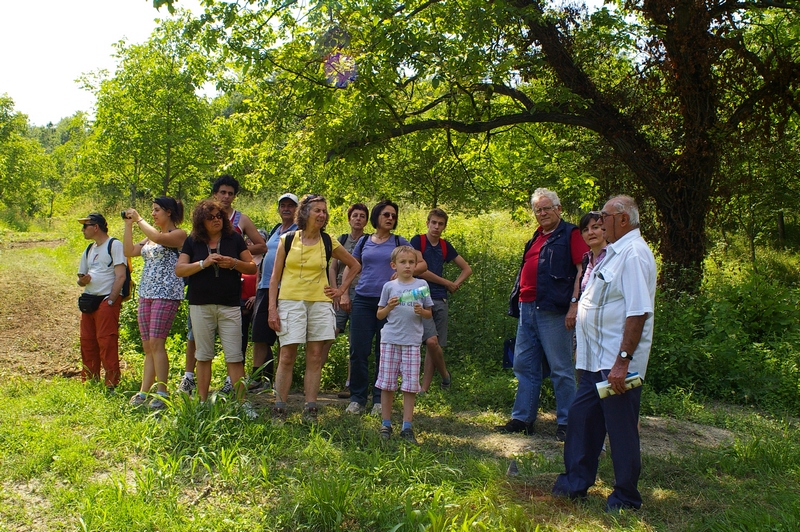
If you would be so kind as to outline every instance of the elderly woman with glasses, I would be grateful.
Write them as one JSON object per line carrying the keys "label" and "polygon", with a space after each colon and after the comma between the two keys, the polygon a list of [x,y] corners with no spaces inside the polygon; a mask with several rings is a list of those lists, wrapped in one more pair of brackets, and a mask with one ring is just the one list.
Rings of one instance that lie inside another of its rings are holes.
{"label": "elderly woman with glasses", "polygon": [[[197,370],[197,389],[201,402],[207,399],[211,377],[211,367],[215,352],[215,332],[219,335],[229,375],[240,400],[244,398],[244,385],[241,381],[244,371],[241,335],[241,313],[240,309],[241,275],[256,273],[256,265],[241,235],[235,232],[220,203],[214,200],[204,200],[197,205],[192,216],[192,231],[185,241],[175,269],[176,274],[180,277],[188,277],[188,299],[196,346]],[[254,418],[252,410],[246,402],[247,415]]]}
{"label": "elderly woman with glasses", "polygon": [[[392,234],[398,223],[398,205],[390,200],[383,200],[373,207],[370,217],[370,223],[376,230],[374,234],[363,236],[355,246],[353,253],[354,258],[361,263],[361,274],[355,290],[355,296],[351,303],[348,292],[342,294],[340,305],[343,310],[350,311],[350,365],[351,377],[350,381],[351,401],[345,412],[353,414],[363,413],[367,400],[367,393],[369,382],[369,354],[374,351],[376,364],[374,382],[377,378],[380,359],[380,330],[386,321],[377,319],[378,304],[384,284],[390,280],[395,273],[391,266],[391,254],[395,247],[410,244],[405,238]],[[373,387],[373,414],[381,415],[381,389]],[[416,250],[417,260],[414,276],[418,276],[427,270],[427,265],[420,252]]]}
{"label": "elderly woman with glasses", "polygon": [[[273,411],[273,417],[280,420],[285,419],[287,414],[287,397],[291,385],[293,369],[299,344],[305,343],[306,366],[304,379],[305,403],[303,417],[313,423],[317,418],[316,402],[319,391],[322,367],[327,357],[326,344],[335,338],[335,315],[332,300],[347,292],[353,279],[360,269],[359,263],[334,239],[324,232],[328,219],[327,202],[321,195],[307,195],[300,200],[295,217],[298,230],[281,234],[270,281],[268,315],[268,325],[277,332],[280,345],[279,358],[275,381],[276,402]],[[350,268],[337,289],[328,286],[327,271],[332,256]]]}

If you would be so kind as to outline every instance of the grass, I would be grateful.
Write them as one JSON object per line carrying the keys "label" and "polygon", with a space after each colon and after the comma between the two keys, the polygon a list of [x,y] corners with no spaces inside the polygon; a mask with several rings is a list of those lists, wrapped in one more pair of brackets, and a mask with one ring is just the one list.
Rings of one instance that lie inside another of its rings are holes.
{"label": "grass", "polygon": [[[447,357],[456,377],[451,392],[433,391],[419,402],[414,425],[422,446],[412,448],[395,439],[385,444],[379,439],[377,418],[345,416],[342,407],[323,408],[318,427],[303,424],[295,412],[284,425],[275,425],[263,417],[249,422],[224,399],[200,403],[174,396],[170,409],[160,417],[132,409],[127,403],[141,373],[141,358],[130,338],[124,348],[126,368],[118,394],[108,394],[102,386],[57,377],[44,379],[3,370],[0,391],[0,530],[184,531],[219,530],[432,530],[616,530],[620,531],[691,530],[796,530],[800,525],[800,424],[790,415],[721,403],[688,386],[655,393],[651,385],[643,391],[643,415],[669,417],[663,432],[645,423],[644,430],[670,443],[664,452],[645,451],[640,486],[645,502],[642,511],[609,516],[602,510],[615,478],[609,457],[602,460],[597,482],[586,503],[576,504],[549,496],[551,485],[563,466],[555,444],[542,438],[500,437],[491,433],[491,426],[504,421],[516,387],[512,373],[499,369],[501,339],[513,334],[513,321],[503,317],[509,271],[513,277],[526,228],[509,229],[489,215],[469,220],[453,220],[446,236],[476,268],[476,273],[451,302],[452,328]],[[85,245],[72,224],[66,224],[66,244],[58,247],[4,250],[0,253],[0,276],[11,283],[23,278],[43,278],[71,284],[78,256]],[[346,342],[340,337],[322,383],[330,387],[339,383],[346,368]],[[704,431],[688,422],[730,432],[721,445],[693,445],[688,433]],[[169,344],[174,384],[179,379],[183,345],[179,334]],[[506,476],[510,448],[519,468],[517,476]],[[680,353],[680,330],[676,325],[670,347]],[[547,389],[541,408],[553,409],[552,392]],[[76,312],[71,305],[51,304],[61,313]],[[224,378],[222,364],[214,366],[216,384]],[[64,356],[48,350],[43,357]]]}

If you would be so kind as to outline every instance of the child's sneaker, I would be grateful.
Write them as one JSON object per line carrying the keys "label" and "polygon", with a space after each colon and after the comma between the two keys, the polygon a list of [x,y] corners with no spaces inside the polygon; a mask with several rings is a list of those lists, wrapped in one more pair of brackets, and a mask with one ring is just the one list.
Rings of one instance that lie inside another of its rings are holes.
{"label": "child's sneaker", "polygon": [[260,394],[267,391],[271,388],[271,384],[268,378],[264,377],[251,381],[248,388],[248,393],[255,394]]}
{"label": "child's sneaker", "polygon": [[392,432],[392,427],[390,426],[386,426],[382,425],[380,429],[380,437],[384,440],[389,440],[391,436]]}
{"label": "child's sneaker", "polygon": [[147,398],[147,396],[143,394],[139,393],[136,393],[135,395],[131,397],[129,403],[131,406],[138,407],[142,405],[146,402]]}
{"label": "child's sneaker", "polygon": [[162,397],[158,395],[152,399],[148,405],[149,410],[162,410],[168,408]]}
{"label": "child's sneaker", "polygon": [[191,395],[196,388],[196,384],[194,379],[190,377],[184,375],[181,381],[177,390],[179,392],[187,395]]}
{"label": "child's sneaker", "polygon": [[416,439],[412,428],[408,428],[401,431],[399,436],[406,441],[415,445],[419,445]]}
{"label": "child's sneaker", "polygon": [[223,395],[230,396],[233,392],[234,390],[233,385],[230,379],[230,377],[226,377],[225,383],[218,393]]}

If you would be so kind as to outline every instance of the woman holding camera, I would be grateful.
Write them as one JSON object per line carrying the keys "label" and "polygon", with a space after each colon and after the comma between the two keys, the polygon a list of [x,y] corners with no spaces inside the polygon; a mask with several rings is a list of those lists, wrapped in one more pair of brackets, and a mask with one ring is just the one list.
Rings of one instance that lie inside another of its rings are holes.
{"label": "woman holding camera", "polygon": [[[185,231],[177,227],[183,220],[183,206],[179,199],[161,195],[153,200],[151,213],[153,225],[144,220],[134,208],[122,212],[125,225],[123,240],[123,249],[126,257],[142,256],[144,263],[139,288],[138,322],[145,356],[141,390],[131,398],[131,404],[137,406],[144,404],[154,382],[157,386],[157,396],[147,405],[152,409],[162,409],[166,406],[162,398],[168,397],[166,385],[169,371],[169,363],[165,347],[165,342],[183,296],[184,283],[175,273],[179,252],[187,236]],[[136,224],[146,238],[137,243],[133,244],[133,228]]]}
{"label": "woman holding camera", "polygon": [[[215,352],[215,332],[219,337],[227,366],[227,373],[230,377],[238,398],[243,400],[244,388],[240,381],[244,375],[240,302],[241,284],[241,274],[252,274],[256,272],[256,266],[242,236],[235,232],[220,203],[214,200],[202,200],[192,213],[192,233],[185,241],[175,269],[176,275],[190,278],[188,293],[189,308],[196,345],[197,374],[197,391],[201,401],[207,400],[211,376],[211,367]],[[245,403],[246,414],[251,417],[255,415],[249,404]]]}

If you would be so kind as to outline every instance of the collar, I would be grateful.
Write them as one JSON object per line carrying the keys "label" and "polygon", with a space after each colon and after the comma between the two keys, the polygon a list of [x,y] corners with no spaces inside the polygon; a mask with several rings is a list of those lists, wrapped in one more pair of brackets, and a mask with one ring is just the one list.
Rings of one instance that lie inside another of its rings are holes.
{"label": "collar", "polygon": [[624,248],[632,241],[641,238],[640,229],[637,227],[624,235],[614,243],[609,243],[606,249],[609,250],[615,254],[620,252]]}

